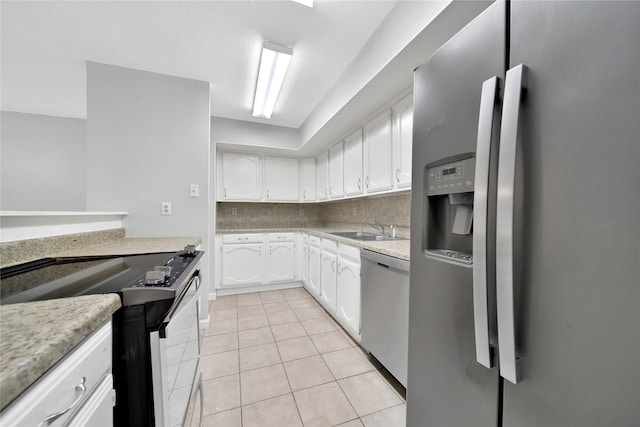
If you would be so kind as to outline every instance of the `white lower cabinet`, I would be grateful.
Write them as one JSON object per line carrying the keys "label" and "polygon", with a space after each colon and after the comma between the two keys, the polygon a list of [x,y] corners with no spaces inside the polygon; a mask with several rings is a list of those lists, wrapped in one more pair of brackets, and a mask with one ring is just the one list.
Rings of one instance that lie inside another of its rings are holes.
{"label": "white lower cabinet", "polygon": [[336,303],[337,267],[337,243],[331,240],[323,239],[322,241],[321,272],[320,301],[321,303],[329,313],[335,316],[336,312]]}
{"label": "white lower cabinet", "polygon": [[322,253],[320,245],[320,239],[314,236],[311,236],[309,246],[309,260],[308,284],[307,289],[316,299],[320,299],[321,279],[321,255]]}
{"label": "white lower cabinet", "polygon": [[267,237],[268,252],[266,262],[266,282],[270,283],[291,281],[295,281],[295,245],[293,233],[279,233],[277,234],[268,234]]}
{"label": "white lower cabinet", "polygon": [[337,319],[356,341],[360,342],[360,290],[361,286],[360,273],[360,251],[356,248],[341,244],[339,248],[337,275]]}
{"label": "white lower cabinet", "polygon": [[233,244],[229,245],[223,245],[222,250],[222,286],[238,286],[256,284],[262,283],[262,244]]}
{"label": "white lower cabinet", "polygon": [[115,402],[112,378],[112,321],[108,321],[42,377],[0,414],[0,426],[36,426],[40,425],[55,426],[70,425],[113,426],[113,406]]}
{"label": "white lower cabinet", "polygon": [[308,246],[305,246],[308,271],[304,285],[308,291],[341,325],[356,341],[360,343],[360,289],[361,285],[360,272],[360,249],[355,247],[336,242],[330,239],[308,236]]}
{"label": "white lower cabinet", "polygon": [[299,281],[301,277],[297,270],[296,235],[292,232],[277,233],[224,234],[217,237],[220,247],[219,255],[216,259],[216,268],[219,272],[216,279],[217,287],[221,289],[268,285],[282,283]]}

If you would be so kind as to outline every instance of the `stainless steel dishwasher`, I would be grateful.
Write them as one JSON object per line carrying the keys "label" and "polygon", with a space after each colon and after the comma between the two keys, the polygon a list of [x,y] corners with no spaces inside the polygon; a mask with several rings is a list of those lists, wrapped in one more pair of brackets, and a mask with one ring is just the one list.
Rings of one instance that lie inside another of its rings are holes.
{"label": "stainless steel dishwasher", "polygon": [[364,249],[361,252],[361,299],[362,303],[361,324],[361,346],[374,356],[406,389],[407,380],[409,300],[409,280],[410,262]]}

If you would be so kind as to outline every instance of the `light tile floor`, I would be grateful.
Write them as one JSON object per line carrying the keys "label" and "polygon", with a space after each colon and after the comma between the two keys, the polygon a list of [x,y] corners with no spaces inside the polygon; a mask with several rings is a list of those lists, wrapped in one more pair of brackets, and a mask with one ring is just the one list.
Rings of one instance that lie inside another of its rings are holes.
{"label": "light tile floor", "polygon": [[204,394],[203,413],[205,427],[287,427],[292,426],[405,427],[406,407],[403,388],[343,330],[303,288],[288,289],[219,297],[209,304],[211,327],[204,332],[201,361]]}

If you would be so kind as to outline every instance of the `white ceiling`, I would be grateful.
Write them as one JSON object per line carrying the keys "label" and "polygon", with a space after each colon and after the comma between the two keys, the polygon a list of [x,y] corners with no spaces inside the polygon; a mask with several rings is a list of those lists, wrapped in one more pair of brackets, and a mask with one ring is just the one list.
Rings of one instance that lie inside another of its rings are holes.
{"label": "white ceiling", "polygon": [[[86,117],[86,60],[211,82],[211,116],[299,128],[335,85],[395,5],[396,0],[349,1],[345,0],[316,0],[314,9],[289,1],[234,0],[230,1],[48,1],[44,2],[4,1],[0,2],[1,26],[1,110],[79,118]],[[251,109],[260,51],[263,39],[294,47],[294,55],[280,96],[271,120],[252,118]]]}

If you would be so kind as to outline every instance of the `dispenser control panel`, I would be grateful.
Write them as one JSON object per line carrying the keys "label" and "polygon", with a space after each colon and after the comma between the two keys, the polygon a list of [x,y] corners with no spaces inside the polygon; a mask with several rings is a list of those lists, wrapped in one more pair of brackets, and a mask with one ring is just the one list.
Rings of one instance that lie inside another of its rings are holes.
{"label": "dispenser control panel", "polygon": [[470,158],[434,167],[427,169],[427,195],[439,195],[474,191],[475,167],[475,158]]}

